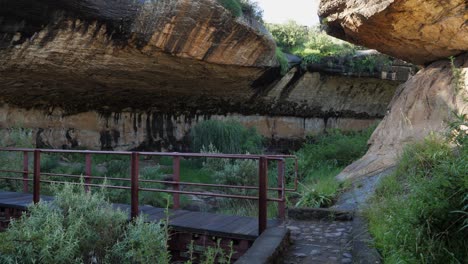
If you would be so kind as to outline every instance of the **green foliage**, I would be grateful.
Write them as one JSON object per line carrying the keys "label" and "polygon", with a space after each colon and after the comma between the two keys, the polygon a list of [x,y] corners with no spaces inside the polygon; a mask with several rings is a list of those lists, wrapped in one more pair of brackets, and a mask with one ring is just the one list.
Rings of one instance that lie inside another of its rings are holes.
{"label": "green foliage", "polygon": [[202,252],[200,261],[196,262],[195,260],[194,253],[195,252],[193,242],[193,240],[189,246],[189,250],[188,254],[190,257],[190,259],[184,263],[187,264],[191,264],[195,263],[206,264],[230,264],[233,254],[235,253],[233,247],[233,242],[231,241],[229,245],[230,249],[228,252],[222,249],[221,244],[221,240],[218,240],[215,247],[208,247]]}
{"label": "green foliage", "polygon": [[231,12],[233,16],[238,17],[242,16],[243,15],[254,18],[259,21],[263,21],[263,11],[258,4],[258,3],[248,0],[218,0],[219,3],[225,8]]}
{"label": "green foliage", "polygon": [[108,263],[170,263],[170,259],[171,257],[167,248],[168,237],[167,226],[165,223],[162,228],[159,224],[147,224],[141,217],[129,224],[127,231],[123,239],[115,244],[112,248],[110,256],[108,259]]}
{"label": "green foliage", "polygon": [[231,12],[233,16],[238,17],[242,15],[242,8],[239,0],[218,0],[219,3],[225,8]]}
{"label": "green foliage", "polygon": [[312,64],[327,64],[331,67],[336,64],[345,66],[354,72],[359,73],[369,72],[372,73],[377,69],[381,69],[386,66],[391,62],[389,57],[384,55],[355,57],[357,51],[363,48],[332,37],[328,35],[319,28],[302,26],[293,21],[282,24],[268,24],[267,27],[276,41],[279,48],[286,52],[294,54],[303,58],[301,66],[305,69]]}
{"label": "green foliage", "polygon": [[388,56],[384,55],[380,55],[376,56],[364,56],[352,59],[348,61],[348,65],[349,65],[353,72],[359,73],[363,73],[365,72],[372,73],[376,71],[374,70],[381,69],[382,69],[390,65],[391,65],[392,62]]}
{"label": "green foliage", "polygon": [[56,198],[52,203],[43,202],[29,207],[29,214],[25,214],[18,220],[13,220],[9,228],[3,235],[0,247],[0,263],[7,263],[144,263],[154,263],[148,259],[157,259],[164,263],[162,260],[167,259],[167,238],[165,230],[157,223],[145,223],[139,218],[135,223],[127,224],[127,214],[116,210],[105,200],[103,192],[85,193],[82,185],[74,186],[66,185],[61,189],[57,189]]}
{"label": "green foliage", "polygon": [[299,187],[300,198],[295,206],[308,207],[327,207],[333,204],[334,200],[344,186],[343,186],[334,178],[343,168],[364,155],[367,150],[367,142],[371,134],[375,127],[372,127],[364,131],[344,133],[338,130],[333,130],[326,134],[307,139],[309,142],[304,145],[296,154],[298,158],[299,171],[300,173],[299,178],[302,183]]}
{"label": "green foliage", "polygon": [[[6,135],[0,136],[0,147],[33,148],[32,132],[30,129],[10,128],[3,131]],[[0,169],[5,170],[22,170],[23,158],[23,153],[19,152],[10,152],[2,151],[0,154]],[[0,189],[3,189],[13,191],[18,190],[22,190],[22,182],[11,180],[0,180]],[[1,175],[7,177],[17,177],[20,175],[16,173],[6,173],[6,172]]]}
{"label": "green foliage", "polygon": [[204,147],[209,147],[207,146],[212,145],[218,150],[223,153],[261,153],[263,140],[262,136],[258,134],[254,128],[246,128],[236,121],[228,121],[208,120],[206,121],[202,121],[192,128],[190,133],[192,146],[192,151],[199,152]]}
{"label": "green foliage", "polygon": [[302,177],[306,176],[312,170],[325,165],[341,167],[348,165],[362,156],[367,150],[367,142],[375,127],[374,126],[361,132],[351,132],[345,133],[338,130],[330,130],[326,134],[307,139],[308,141],[296,154],[299,159],[299,169]]}
{"label": "green foliage", "polygon": [[[216,183],[221,184],[229,185],[248,186],[252,186],[258,183],[258,162],[255,160],[243,160],[235,159],[237,160],[225,159],[207,158],[203,165],[203,169],[213,173]],[[204,150],[201,152],[208,153],[219,153],[213,145],[210,145],[208,150]]]}
{"label": "green foliage", "polygon": [[401,157],[396,173],[383,179],[375,194],[366,213],[370,223],[370,230],[375,238],[376,245],[381,251],[386,263],[463,263],[467,260],[468,236],[467,228],[468,218],[467,205],[468,181],[468,149],[466,132],[458,130],[460,139],[454,151],[448,141],[432,136],[427,138],[424,142],[407,146]]}
{"label": "green foliage", "polygon": [[285,75],[289,70],[289,63],[287,58],[285,54],[283,53],[281,49],[277,47],[276,50],[276,57],[280,65],[280,73],[281,75]]}
{"label": "green foliage", "polygon": [[298,24],[294,21],[291,20],[284,24],[267,24],[266,26],[276,41],[277,45],[283,50],[287,52],[291,52],[297,47],[302,46],[306,42],[308,35],[308,28],[304,26]]}
{"label": "green foliage", "polygon": [[239,2],[241,7],[242,13],[245,15],[243,16],[251,17],[255,19],[260,22],[263,22],[263,11],[261,7],[260,7],[258,3],[250,0],[240,0]]}
{"label": "green foliage", "polygon": [[317,28],[311,28],[308,32],[307,41],[301,46],[296,48],[296,54],[306,57],[313,54],[323,56],[321,57],[329,56],[346,57],[344,56],[354,55],[358,47],[355,46],[349,43],[332,37],[328,35],[324,32]]}

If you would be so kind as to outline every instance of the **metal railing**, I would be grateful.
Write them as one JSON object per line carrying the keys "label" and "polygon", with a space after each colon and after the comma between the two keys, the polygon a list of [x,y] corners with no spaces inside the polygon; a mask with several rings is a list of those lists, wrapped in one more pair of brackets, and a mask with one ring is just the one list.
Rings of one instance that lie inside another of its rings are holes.
{"label": "metal railing", "polygon": [[[139,191],[168,193],[173,195],[173,209],[180,209],[180,195],[189,195],[252,200],[258,201],[259,234],[267,228],[267,202],[277,202],[279,219],[284,219],[286,211],[286,192],[297,191],[297,174],[298,166],[296,157],[291,155],[258,155],[224,154],[180,153],[111,151],[67,150],[44,149],[0,148],[0,152],[23,152],[23,170],[4,170],[0,169],[0,173],[11,173],[22,174],[22,178],[18,177],[7,177],[0,175],[0,179],[23,181],[23,192],[29,192],[29,182],[32,181],[33,193],[33,203],[40,202],[41,183],[55,183],[62,184],[66,182],[43,179],[43,177],[57,176],[67,178],[84,178],[84,183],[68,182],[72,184],[83,184],[86,191],[90,191],[90,187],[95,187],[130,190],[131,194],[130,214],[132,218],[137,217],[139,213]],[[241,186],[237,185],[184,182],[180,180],[181,158],[204,158],[229,159],[258,160],[258,186]],[[85,156],[84,175],[78,175],[58,173],[41,172],[41,154],[81,154]],[[92,155],[104,155],[122,155],[130,157],[130,178],[119,178],[96,176],[92,176]],[[172,176],[172,181],[164,180],[140,179],[139,174],[139,161],[142,156],[148,157],[155,156],[172,158],[172,174],[167,176]],[[258,196],[220,193],[211,193],[182,190],[181,186],[251,190],[258,191]],[[288,158],[294,160],[294,188],[286,188],[286,173],[285,162]],[[270,161],[277,162],[277,187],[268,187],[268,165]],[[93,184],[91,180],[98,180],[130,182],[130,186],[119,186],[107,184]],[[139,182],[172,185],[170,189],[140,187]],[[30,180],[29,159],[29,153],[33,153],[33,176]],[[277,198],[268,197],[269,190],[277,192]]]}

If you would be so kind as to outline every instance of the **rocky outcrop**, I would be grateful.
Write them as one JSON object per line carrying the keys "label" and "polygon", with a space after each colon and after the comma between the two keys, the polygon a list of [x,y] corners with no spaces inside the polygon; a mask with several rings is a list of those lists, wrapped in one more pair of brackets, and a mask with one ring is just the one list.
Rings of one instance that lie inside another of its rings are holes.
{"label": "rocky outcrop", "polygon": [[[367,154],[361,159],[346,168],[337,178],[342,179],[354,178],[377,173],[395,165],[399,155],[406,144],[419,141],[431,133],[447,133],[447,125],[455,114],[468,114],[467,92],[468,50],[468,10],[466,0],[445,1],[429,0],[425,1],[409,0],[372,0],[366,1],[322,0],[319,14],[329,33],[340,38],[362,45],[410,62],[427,66],[399,87],[390,105],[388,113],[381,124],[377,128],[369,142],[370,148]],[[458,56],[453,66],[449,60],[448,56]]]}
{"label": "rocky outcrop", "polygon": [[[204,119],[233,118],[248,126],[254,126],[264,135],[274,140],[304,138],[307,133],[319,133],[331,128],[354,130],[365,128],[382,118],[399,82],[381,79],[381,73],[360,78],[320,69],[309,71],[294,69],[283,78],[279,79],[273,39],[260,24],[246,17],[235,17],[215,0],[160,0],[156,1],[112,0],[0,0],[0,128],[19,126],[32,129],[37,147],[72,148],[119,149],[186,150],[187,133],[191,126]],[[384,79],[399,80],[393,70]],[[404,79],[412,72],[405,70]]]}
{"label": "rocky outcrop", "polygon": [[376,49],[386,54],[420,65],[458,55],[468,50],[468,9],[466,0],[452,0],[448,1],[432,0],[370,0],[366,1],[358,0],[321,0],[319,15],[329,34],[356,44]]}
{"label": "rocky outcrop", "polygon": [[277,63],[275,56],[275,44],[269,33],[259,24],[247,19],[235,17],[214,0],[174,0],[144,1],[124,0],[120,1],[100,0],[20,0],[16,1],[0,0],[0,101],[26,108],[44,108],[59,107],[72,114],[92,109],[102,111],[110,110],[119,111],[128,108],[146,110],[151,108],[162,109],[175,105],[191,105],[196,99],[189,96],[196,95],[214,108],[224,104],[221,98],[232,97],[235,104],[247,101],[251,95],[251,84]]}
{"label": "rocky outcrop", "polygon": [[[39,109],[28,109],[6,104],[0,107],[0,127],[4,134],[7,139],[10,130],[4,128],[17,127],[30,128],[37,147],[111,149],[119,150],[130,149],[139,149],[188,151],[188,132],[192,126],[205,119],[231,119],[236,120],[248,127],[254,127],[272,142],[274,149],[282,150],[291,147],[290,142],[302,141],[308,134],[318,134],[330,129],[361,130],[373,125],[382,118],[399,82],[372,78],[358,78],[315,72],[303,72],[293,69],[289,74],[264,89],[263,93],[256,94],[252,91],[253,97],[248,108],[231,109],[225,106],[212,112],[203,111],[203,101],[194,101],[193,108],[198,107],[198,111],[178,112],[176,106],[169,106],[165,112],[148,110],[144,111],[128,110],[117,112],[99,112],[91,109],[80,113],[70,114],[61,108]],[[184,106],[185,111],[190,106]]]}
{"label": "rocky outcrop", "polygon": [[[461,115],[468,114],[468,54],[466,53],[457,58],[453,66],[449,60],[435,62],[419,72],[407,82],[400,86],[390,105],[390,111],[377,128],[370,140],[371,147],[365,156],[345,169],[338,177],[340,180],[375,174],[395,165],[398,156],[407,143],[421,140],[432,132],[447,133],[447,123],[454,118],[455,114]],[[461,71],[459,79],[454,72],[454,68]]]}

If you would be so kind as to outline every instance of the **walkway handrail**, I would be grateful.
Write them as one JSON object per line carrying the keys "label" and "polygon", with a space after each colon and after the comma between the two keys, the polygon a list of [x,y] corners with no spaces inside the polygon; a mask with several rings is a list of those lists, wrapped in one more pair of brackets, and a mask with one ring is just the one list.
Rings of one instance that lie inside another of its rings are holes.
{"label": "walkway handrail", "polygon": [[[290,155],[262,155],[240,154],[224,154],[161,152],[104,151],[84,150],[33,149],[25,148],[0,148],[0,152],[23,152],[23,170],[0,170],[2,172],[22,174],[23,178],[9,177],[0,177],[2,179],[23,181],[23,191],[28,192],[28,182],[33,181],[33,202],[38,203],[40,199],[40,183],[62,183],[66,182],[41,179],[41,176],[59,176],[67,178],[84,178],[85,191],[90,191],[90,187],[100,187],[130,190],[131,194],[131,218],[137,217],[139,213],[139,195],[140,191],[169,193],[173,195],[173,207],[177,210],[180,206],[180,194],[254,200],[259,201],[259,234],[267,228],[267,202],[277,202],[279,209],[279,217],[284,220],[286,208],[285,192],[297,190],[297,174],[298,166],[297,157]],[[223,184],[180,182],[180,158],[205,158],[238,159],[259,160],[258,186],[243,186]],[[41,172],[41,155],[46,153],[69,154],[83,154],[85,158],[85,171],[84,175],[49,173]],[[130,156],[130,178],[119,178],[92,176],[92,156],[95,154],[123,155]],[[139,156],[161,156],[172,157],[172,181],[139,179]],[[181,190],[179,186],[193,186],[215,188],[225,188],[251,190],[258,190],[258,196],[208,193]],[[287,189],[285,175],[285,159],[295,159],[295,170],[294,189]],[[278,187],[268,187],[268,161],[276,161],[278,165]],[[105,179],[111,181],[130,181],[130,187],[91,183],[91,179]],[[144,188],[139,186],[139,182],[170,184],[173,189]],[[29,153],[33,153],[33,180],[29,179]],[[268,198],[268,191],[277,191],[278,198]]]}

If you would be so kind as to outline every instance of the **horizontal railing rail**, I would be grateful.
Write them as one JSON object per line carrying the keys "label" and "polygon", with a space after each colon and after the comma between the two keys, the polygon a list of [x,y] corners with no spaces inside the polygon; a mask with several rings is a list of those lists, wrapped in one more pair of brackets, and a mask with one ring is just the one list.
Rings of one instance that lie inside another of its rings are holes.
{"label": "horizontal railing rail", "polygon": [[[0,169],[0,173],[22,174],[24,177],[5,177],[0,175],[0,179],[23,181],[23,192],[29,192],[29,183],[32,182],[33,192],[33,202],[38,203],[40,199],[40,183],[57,184],[79,184],[84,186],[86,191],[90,191],[90,187],[95,187],[126,190],[131,191],[131,218],[137,217],[139,213],[139,192],[158,192],[172,194],[173,198],[173,209],[180,209],[180,195],[188,195],[227,198],[258,201],[259,214],[259,234],[266,229],[267,221],[267,202],[278,202],[278,214],[281,219],[285,219],[286,197],[286,192],[297,191],[298,162],[296,157],[292,155],[268,155],[189,153],[167,152],[146,152],[112,151],[75,150],[41,149],[15,148],[0,148],[0,152],[23,152],[23,170],[5,169]],[[180,180],[180,164],[181,158],[208,158],[231,159],[258,160],[258,186],[186,182]],[[80,175],[61,173],[41,172],[41,154],[81,154],[85,156],[84,174]],[[92,155],[124,155],[130,157],[130,178],[96,176],[92,174]],[[171,180],[164,180],[140,179],[139,170],[140,157],[150,157],[149,156],[172,157],[172,174],[162,175],[173,179]],[[181,190],[181,186],[246,190],[258,191],[258,196]],[[286,188],[285,163],[289,159],[294,160],[294,188]],[[268,187],[268,162],[277,162],[277,187]],[[140,187],[138,183],[152,183],[173,186],[169,189]],[[53,179],[43,179],[45,177],[82,178],[84,183],[60,181]],[[29,153],[33,153],[33,179],[29,178]],[[131,183],[130,186],[120,186],[106,183],[116,181]],[[277,191],[277,198],[268,197],[268,192]],[[107,184],[100,184],[92,183],[91,180],[102,180]]]}

